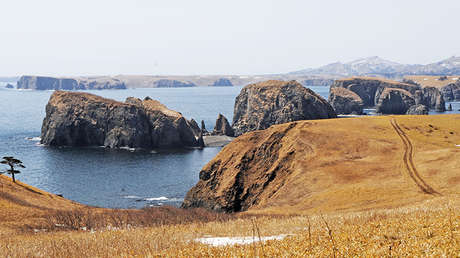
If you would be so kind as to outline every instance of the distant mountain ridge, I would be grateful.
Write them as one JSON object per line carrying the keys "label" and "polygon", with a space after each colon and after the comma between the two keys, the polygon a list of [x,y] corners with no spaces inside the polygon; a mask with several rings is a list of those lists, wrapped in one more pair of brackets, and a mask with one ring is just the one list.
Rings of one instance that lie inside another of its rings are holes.
{"label": "distant mountain ridge", "polygon": [[371,56],[373,57],[362,58],[346,63],[338,62],[325,65],[318,68],[310,68],[288,73],[294,75],[322,75],[343,77],[352,76],[360,76],[377,75],[392,78],[401,77],[405,75],[451,75],[460,74],[460,56],[454,56],[438,62],[425,65],[417,64],[403,64],[383,59],[377,56]]}

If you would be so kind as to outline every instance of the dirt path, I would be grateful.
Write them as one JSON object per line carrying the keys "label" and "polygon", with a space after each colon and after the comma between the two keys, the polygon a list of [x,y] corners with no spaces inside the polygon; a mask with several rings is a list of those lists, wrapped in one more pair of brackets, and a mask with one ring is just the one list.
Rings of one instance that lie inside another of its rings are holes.
{"label": "dirt path", "polygon": [[403,142],[404,146],[404,152],[403,161],[409,175],[419,188],[425,193],[435,195],[442,195],[435,190],[422,179],[417,170],[413,161],[413,157],[414,153],[413,152],[414,148],[412,143],[409,138],[406,134],[400,127],[397,122],[393,117],[391,123],[393,127]]}

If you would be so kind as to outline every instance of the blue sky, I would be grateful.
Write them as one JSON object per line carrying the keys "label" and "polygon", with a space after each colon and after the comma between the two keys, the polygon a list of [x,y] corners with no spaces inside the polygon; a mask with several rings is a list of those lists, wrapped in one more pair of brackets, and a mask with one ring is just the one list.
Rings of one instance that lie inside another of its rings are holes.
{"label": "blue sky", "polygon": [[429,63],[455,55],[460,55],[460,34],[458,29],[460,9],[460,0],[419,1],[407,0],[366,1],[360,0],[303,0],[264,1],[174,0],[163,1],[131,0],[77,0],[16,0],[0,2],[0,75],[38,74],[43,75],[105,75],[128,74],[257,74],[286,72],[318,66],[337,61],[350,61],[357,58],[377,55],[395,61],[405,63]]}

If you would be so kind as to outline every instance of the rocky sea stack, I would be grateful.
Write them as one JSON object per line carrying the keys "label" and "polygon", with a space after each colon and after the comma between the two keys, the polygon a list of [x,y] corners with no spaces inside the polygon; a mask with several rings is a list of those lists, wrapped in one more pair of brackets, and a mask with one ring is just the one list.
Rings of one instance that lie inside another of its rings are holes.
{"label": "rocky sea stack", "polygon": [[232,82],[229,79],[225,78],[221,78],[217,80],[211,85],[214,86],[233,86]]}
{"label": "rocky sea stack", "polygon": [[46,107],[46,116],[42,124],[41,143],[46,145],[57,146],[102,146],[110,148],[118,148],[122,147],[152,149],[157,148],[182,147],[203,147],[203,141],[200,130],[196,123],[187,120],[178,112],[169,109],[157,101],[147,98],[142,101],[136,98],[129,98],[124,103],[87,93],[81,93],[61,91],[54,91]]}
{"label": "rocky sea stack", "polygon": [[216,122],[212,135],[223,135],[233,137],[234,135],[234,131],[232,127],[230,125],[226,117],[221,114],[219,114],[217,119]]}
{"label": "rocky sea stack", "polygon": [[338,117],[330,104],[320,96],[311,90],[302,86],[301,84],[295,81],[281,81],[271,80],[245,86],[235,100],[233,123],[233,128],[235,132],[235,137],[250,131],[266,129],[272,125],[301,120],[323,119]]}

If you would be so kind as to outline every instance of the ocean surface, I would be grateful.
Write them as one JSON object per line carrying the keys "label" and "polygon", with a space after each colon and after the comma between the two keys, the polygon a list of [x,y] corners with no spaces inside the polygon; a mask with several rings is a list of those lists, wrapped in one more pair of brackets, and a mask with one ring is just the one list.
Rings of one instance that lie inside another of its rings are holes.
{"label": "ocean surface", "polygon": [[[23,161],[26,167],[17,177],[21,181],[45,190],[88,205],[113,208],[141,208],[147,206],[170,205],[180,206],[186,193],[198,180],[199,170],[220,151],[221,147],[210,147],[202,149],[189,149],[158,151],[144,151],[112,150],[101,148],[59,148],[40,146],[39,141],[41,126],[45,113],[45,106],[53,91],[4,90],[5,83],[0,83],[0,157],[13,156]],[[196,87],[192,88],[169,88],[86,91],[105,97],[123,101],[130,96],[142,98],[148,96],[158,100],[169,108],[180,112],[188,119],[194,118],[198,123],[203,119],[208,130],[212,130],[218,114],[222,112],[231,122],[233,115],[234,99],[239,93],[242,87]],[[328,97],[330,87],[309,87],[324,97]],[[460,109],[460,102],[452,103],[454,110]]]}

